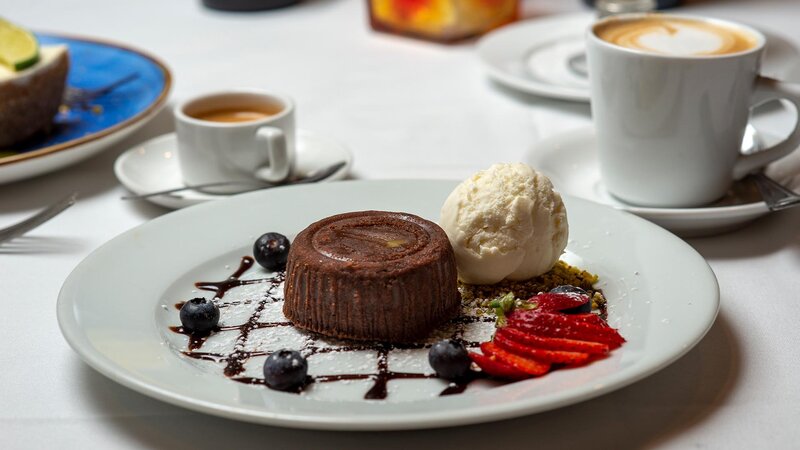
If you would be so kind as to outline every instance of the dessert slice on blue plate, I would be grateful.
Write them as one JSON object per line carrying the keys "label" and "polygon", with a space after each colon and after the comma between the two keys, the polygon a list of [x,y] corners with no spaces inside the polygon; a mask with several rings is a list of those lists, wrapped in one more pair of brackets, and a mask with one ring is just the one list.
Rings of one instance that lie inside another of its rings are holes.
{"label": "dessert slice on blue plate", "polygon": [[0,18],[0,100],[0,148],[7,147],[32,136],[36,132],[49,127],[61,103],[69,67],[69,58],[66,46],[61,45],[40,47],[37,38],[30,32]]}

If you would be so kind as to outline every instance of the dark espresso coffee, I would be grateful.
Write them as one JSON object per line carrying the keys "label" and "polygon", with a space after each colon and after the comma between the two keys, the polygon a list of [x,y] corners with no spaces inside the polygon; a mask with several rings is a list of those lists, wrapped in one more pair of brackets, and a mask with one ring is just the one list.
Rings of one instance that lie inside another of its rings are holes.
{"label": "dark espresso coffee", "polygon": [[257,109],[232,108],[205,110],[190,115],[197,119],[206,121],[231,123],[257,121],[280,113],[284,109],[277,107],[267,108],[265,107]]}

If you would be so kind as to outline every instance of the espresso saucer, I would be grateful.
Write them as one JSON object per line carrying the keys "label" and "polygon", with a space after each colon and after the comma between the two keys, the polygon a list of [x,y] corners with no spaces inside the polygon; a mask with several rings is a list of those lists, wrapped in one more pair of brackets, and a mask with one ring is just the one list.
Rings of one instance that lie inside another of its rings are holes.
{"label": "espresso saucer", "polygon": [[[122,185],[135,194],[144,194],[184,186],[177,158],[177,139],[175,133],[169,133],[147,141],[128,150],[119,156],[115,162],[114,169],[116,176]],[[340,180],[346,176],[351,168],[353,158],[349,149],[329,137],[303,130],[297,130],[296,139],[296,159],[294,175],[302,177],[341,161],[346,163],[342,168],[321,182]],[[188,190],[175,193],[146,198],[151,202],[171,209],[177,209],[209,201],[223,199],[231,196],[223,194],[211,194],[194,190]]]}
{"label": "espresso saucer", "polygon": [[[611,206],[635,214],[659,225],[683,237],[693,237],[713,235],[733,230],[770,212],[756,188],[748,182],[736,182],[724,198],[708,206],[691,208],[661,208],[636,206],[624,203],[609,194],[601,180],[598,166],[594,128],[588,127],[559,134],[542,141],[533,148],[528,159],[531,164],[549,177],[560,192]],[[767,174],[790,189],[800,192],[800,152],[795,152],[767,167]],[[756,147],[759,140],[751,127],[742,149],[747,152],[749,147]],[[764,135],[764,141],[770,140]]]}

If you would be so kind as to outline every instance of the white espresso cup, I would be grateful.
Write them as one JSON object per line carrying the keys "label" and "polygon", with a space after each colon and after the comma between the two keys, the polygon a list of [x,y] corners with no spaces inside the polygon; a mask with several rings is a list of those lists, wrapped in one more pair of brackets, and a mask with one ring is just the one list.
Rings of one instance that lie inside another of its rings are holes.
{"label": "white espresso cup", "polygon": [[174,110],[178,148],[178,160],[184,182],[188,185],[234,182],[241,183],[204,188],[209,192],[224,193],[233,193],[247,189],[256,181],[279,182],[284,180],[291,174],[295,152],[295,109],[293,101],[286,96],[273,94],[254,89],[246,89],[214,93],[192,98],[177,105]]}
{"label": "white espresso cup", "polygon": [[590,78],[592,114],[596,129],[598,159],[602,179],[608,192],[626,203],[657,207],[693,207],[708,204],[724,196],[733,182],[777,159],[790,153],[800,145],[800,128],[797,124],[786,140],[747,156],[741,153],[741,145],[751,108],[769,100],[784,99],[791,101],[800,112],[800,87],[758,75],[766,38],[753,28],[727,21],[687,16],[652,14],[623,14],[596,21],[587,31],[587,55]]}

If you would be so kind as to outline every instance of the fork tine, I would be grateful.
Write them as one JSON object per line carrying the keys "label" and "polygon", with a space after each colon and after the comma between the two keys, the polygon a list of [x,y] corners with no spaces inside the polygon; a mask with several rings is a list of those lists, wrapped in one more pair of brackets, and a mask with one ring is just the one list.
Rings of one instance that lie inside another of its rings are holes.
{"label": "fork tine", "polygon": [[38,213],[16,224],[0,230],[0,243],[4,242],[22,235],[46,222],[74,204],[77,197],[77,193],[73,193],[68,196],[54,203]]}

